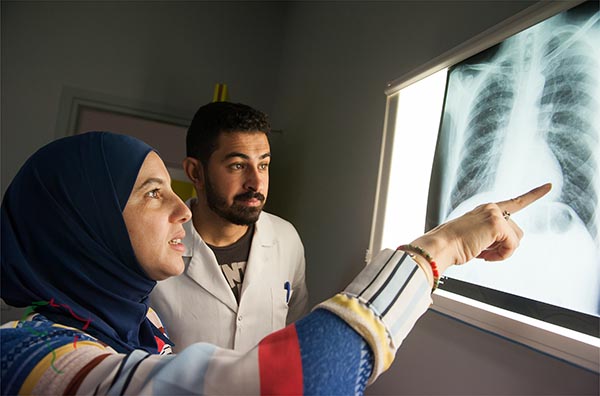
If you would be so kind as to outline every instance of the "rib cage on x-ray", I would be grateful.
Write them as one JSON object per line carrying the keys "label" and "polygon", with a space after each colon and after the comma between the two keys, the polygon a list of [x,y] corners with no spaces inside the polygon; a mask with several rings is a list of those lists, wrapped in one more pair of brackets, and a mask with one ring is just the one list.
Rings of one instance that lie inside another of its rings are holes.
{"label": "rib cage on x-ray", "polygon": [[482,190],[490,189],[494,183],[499,156],[501,152],[498,148],[503,147],[510,113],[514,103],[515,95],[514,90],[515,84],[513,76],[514,70],[512,61],[506,60],[497,65],[493,65],[489,68],[485,79],[474,101],[473,108],[469,115],[465,139],[462,146],[461,156],[462,160],[457,175],[457,180],[451,196],[451,210],[457,207],[460,203]]}
{"label": "rib cage on x-ray", "polygon": [[555,34],[543,47],[542,70],[546,81],[541,98],[539,119],[545,139],[558,161],[563,172],[563,186],[560,199],[574,210],[586,226],[593,238],[598,239],[596,217],[598,194],[594,180],[598,173],[599,125],[593,121],[600,107],[599,98],[590,96],[590,92],[598,92],[600,65],[591,55],[593,47],[584,40],[579,40],[568,28]]}
{"label": "rib cage on x-ray", "polygon": [[437,153],[440,175],[436,174],[440,197],[435,214],[439,223],[459,215],[481,203],[506,199],[548,181],[553,182],[553,189],[545,198],[512,217],[526,232],[518,252],[499,266],[490,265],[449,269],[446,274],[452,278],[565,308],[600,316],[600,21],[597,4],[586,3],[587,11],[560,14],[511,37],[499,44],[450,69]]}
{"label": "rib cage on x-ray", "polygon": [[[500,156],[512,147],[505,144],[509,134],[534,134],[538,144],[546,144],[560,168],[562,183],[559,200],[570,207],[585,225],[592,238],[598,242],[598,193],[599,137],[598,114],[600,110],[600,65],[597,57],[599,44],[580,31],[569,26],[547,24],[515,38],[500,47],[493,61],[484,65],[470,65],[460,72],[475,76],[479,81],[462,135],[462,147],[455,182],[452,188],[447,215],[462,202],[479,192],[490,190],[499,182],[498,169]],[[555,215],[554,227],[561,227],[561,215],[569,217],[569,212]],[[522,158],[523,172],[528,173],[527,158]],[[517,111],[527,109],[528,114],[515,115]],[[590,28],[598,24],[597,19],[588,23]]]}

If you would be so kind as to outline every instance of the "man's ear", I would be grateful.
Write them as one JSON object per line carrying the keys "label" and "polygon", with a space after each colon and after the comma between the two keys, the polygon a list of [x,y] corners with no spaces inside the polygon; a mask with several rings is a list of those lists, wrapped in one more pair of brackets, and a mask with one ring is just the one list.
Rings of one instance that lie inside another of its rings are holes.
{"label": "man's ear", "polygon": [[204,169],[200,160],[192,157],[187,157],[182,161],[183,169],[187,176],[192,182],[196,188],[202,187],[204,184]]}

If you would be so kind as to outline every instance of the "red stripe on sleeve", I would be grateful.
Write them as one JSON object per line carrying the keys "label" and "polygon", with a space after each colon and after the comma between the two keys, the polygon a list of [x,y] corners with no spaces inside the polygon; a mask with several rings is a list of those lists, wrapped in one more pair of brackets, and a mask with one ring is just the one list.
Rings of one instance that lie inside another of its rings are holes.
{"label": "red stripe on sleeve", "polygon": [[163,340],[156,336],[154,336],[157,347],[158,353],[161,353],[163,350],[165,346],[165,342]]}
{"label": "red stripe on sleeve", "polygon": [[259,360],[260,386],[260,391],[261,395],[303,395],[303,384],[302,367],[299,343],[295,326],[293,324],[264,338],[259,344],[258,354]]}

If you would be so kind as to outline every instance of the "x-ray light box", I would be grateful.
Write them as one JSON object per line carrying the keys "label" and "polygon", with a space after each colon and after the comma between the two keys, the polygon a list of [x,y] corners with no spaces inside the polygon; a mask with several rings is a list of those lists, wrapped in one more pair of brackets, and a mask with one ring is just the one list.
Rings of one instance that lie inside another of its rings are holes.
{"label": "x-ray light box", "polygon": [[600,14],[598,1],[541,2],[436,59],[416,71],[389,84],[376,205],[369,252],[409,240],[440,223],[456,217],[482,203],[507,199],[543,183],[552,181],[553,189],[550,194],[513,217],[525,232],[520,248],[510,259],[500,263],[473,263],[449,269],[440,289],[434,293],[433,309],[590,370],[600,373],[600,43]]}

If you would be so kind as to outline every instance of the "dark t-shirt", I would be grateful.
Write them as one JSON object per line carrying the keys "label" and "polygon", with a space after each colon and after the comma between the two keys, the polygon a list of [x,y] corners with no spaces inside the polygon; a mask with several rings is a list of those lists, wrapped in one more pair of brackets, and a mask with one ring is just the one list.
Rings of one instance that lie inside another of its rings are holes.
{"label": "dark t-shirt", "polygon": [[244,276],[250,250],[252,239],[254,233],[255,225],[251,225],[243,236],[239,240],[228,246],[222,247],[218,247],[207,244],[214,253],[224,275],[238,303],[239,303]]}

